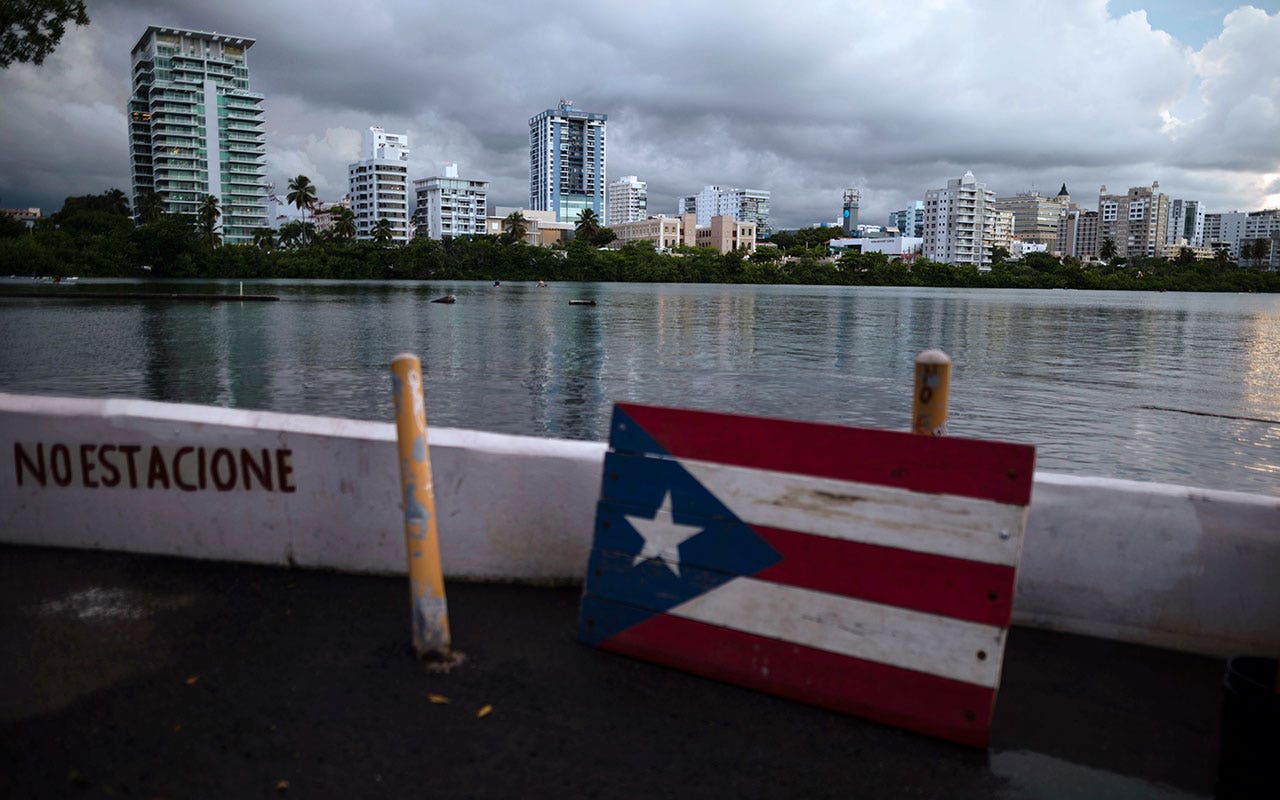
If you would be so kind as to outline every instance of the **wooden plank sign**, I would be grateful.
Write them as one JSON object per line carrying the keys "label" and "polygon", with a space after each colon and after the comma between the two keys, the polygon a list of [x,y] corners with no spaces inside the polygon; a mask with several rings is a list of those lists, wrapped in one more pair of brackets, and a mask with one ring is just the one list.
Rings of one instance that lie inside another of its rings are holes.
{"label": "wooden plank sign", "polygon": [[594,646],[977,747],[986,746],[1000,672],[1032,482],[1035,449],[1029,446],[618,403],[614,412],[580,620],[579,639]]}

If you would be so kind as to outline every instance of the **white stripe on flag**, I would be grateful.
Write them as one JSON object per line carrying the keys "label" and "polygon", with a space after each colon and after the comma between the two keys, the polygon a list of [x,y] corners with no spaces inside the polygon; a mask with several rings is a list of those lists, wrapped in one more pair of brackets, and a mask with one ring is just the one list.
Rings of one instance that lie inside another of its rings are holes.
{"label": "white stripe on flag", "polygon": [[679,463],[743,522],[876,545],[1009,566],[1017,565],[1027,508],[957,495],[928,494],[870,484],[680,459]]}
{"label": "white stripe on flag", "polygon": [[747,578],[738,578],[671,609],[668,613],[692,620],[840,654],[993,688],[999,684],[1004,629],[806,589]]}

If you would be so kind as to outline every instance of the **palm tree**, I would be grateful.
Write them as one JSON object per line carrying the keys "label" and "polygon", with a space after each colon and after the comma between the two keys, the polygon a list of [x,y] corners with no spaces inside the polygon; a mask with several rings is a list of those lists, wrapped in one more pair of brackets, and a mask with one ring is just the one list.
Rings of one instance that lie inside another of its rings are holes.
{"label": "palm tree", "polygon": [[332,231],[338,239],[348,240],[353,238],[357,233],[356,220],[353,210],[345,206],[333,206],[330,211],[333,222]]}
{"label": "palm tree", "polygon": [[600,227],[598,218],[593,208],[582,209],[578,217],[575,229],[576,235],[585,238],[589,240]]}
{"label": "palm tree", "polygon": [[210,247],[217,247],[221,240],[221,236],[218,230],[218,222],[221,216],[218,198],[210,194],[202,200],[197,213],[200,229],[204,235]]}
{"label": "palm tree", "polygon": [[[301,174],[290,179],[288,184],[289,192],[286,197],[287,202],[291,203],[302,212],[302,221],[306,222],[306,211],[314,207],[316,200],[316,189],[307,176]],[[307,241],[304,235],[303,244]]]}
{"label": "palm tree", "polygon": [[275,232],[271,228],[265,227],[258,227],[253,232],[253,244],[258,248],[270,251],[276,246]]}
{"label": "palm tree", "polygon": [[1109,262],[1116,257],[1118,251],[1115,241],[1111,237],[1107,237],[1103,242],[1099,250],[1099,256],[1104,262]]}
{"label": "palm tree", "polygon": [[385,217],[378,220],[372,227],[372,235],[373,241],[380,243],[386,243],[391,241],[393,234],[392,227],[390,221]]}
{"label": "palm tree", "polygon": [[304,224],[297,220],[282,224],[278,232],[279,238],[279,242],[282,247],[292,247],[297,245],[301,240],[304,235]]}
{"label": "palm tree", "polygon": [[508,215],[504,221],[504,235],[509,243],[522,242],[527,234],[528,230],[528,222],[518,210]]}
{"label": "palm tree", "polygon": [[159,195],[154,192],[145,192],[139,196],[136,209],[138,222],[142,224],[150,224],[159,220],[164,215],[164,205]]}

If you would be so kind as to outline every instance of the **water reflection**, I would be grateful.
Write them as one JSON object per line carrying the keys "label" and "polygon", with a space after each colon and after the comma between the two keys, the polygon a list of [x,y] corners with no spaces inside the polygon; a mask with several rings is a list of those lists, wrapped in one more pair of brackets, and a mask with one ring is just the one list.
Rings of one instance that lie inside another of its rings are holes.
{"label": "water reflection", "polygon": [[[0,300],[0,387],[7,391],[98,396],[113,395],[375,419],[389,418],[387,364],[401,350],[419,353],[426,371],[431,424],[583,439],[603,439],[612,402],[627,400],[902,429],[908,424],[912,357],[927,347],[941,347],[954,357],[953,434],[1032,442],[1041,469],[1167,481],[1280,495],[1280,298],[1256,296],[871,288],[581,284],[493,286],[479,282],[375,283],[273,281],[245,283],[245,291],[280,294],[281,303],[194,304]],[[180,291],[238,291],[235,283],[186,282]],[[430,298],[456,294],[456,305],[431,304]],[[569,306],[570,299],[595,299],[597,306]]]}

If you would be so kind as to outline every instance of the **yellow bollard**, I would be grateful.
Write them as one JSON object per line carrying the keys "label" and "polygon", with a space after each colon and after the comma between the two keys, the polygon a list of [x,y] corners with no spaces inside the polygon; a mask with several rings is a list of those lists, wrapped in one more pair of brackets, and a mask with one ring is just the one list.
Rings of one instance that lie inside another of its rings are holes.
{"label": "yellow bollard", "polygon": [[948,410],[951,360],[943,351],[935,349],[922,351],[915,359],[915,386],[912,433],[937,436],[945,435]]}
{"label": "yellow bollard", "polygon": [[428,446],[420,360],[414,354],[405,353],[396,356],[391,365],[405,532],[412,603],[413,643],[417,656],[434,660],[449,660],[451,643],[439,547]]}

